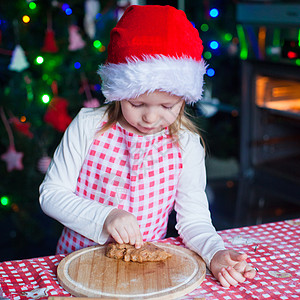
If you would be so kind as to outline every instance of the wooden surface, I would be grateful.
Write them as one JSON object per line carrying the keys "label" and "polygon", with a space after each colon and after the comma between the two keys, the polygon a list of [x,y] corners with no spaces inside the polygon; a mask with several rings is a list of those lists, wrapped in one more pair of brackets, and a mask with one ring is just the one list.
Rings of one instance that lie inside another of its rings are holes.
{"label": "wooden surface", "polygon": [[62,287],[74,296],[83,297],[126,299],[173,299],[185,295],[198,287],[205,278],[206,268],[204,261],[195,253],[185,248],[177,246],[161,243],[154,243],[158,246],[172,254],[172,257],[162,262],[148,262],[144,263],[130,262],[105,257],[105,246],[95,246],[86,248],[72,253],[65,257],[60,263],[57,270],[57,276]]}

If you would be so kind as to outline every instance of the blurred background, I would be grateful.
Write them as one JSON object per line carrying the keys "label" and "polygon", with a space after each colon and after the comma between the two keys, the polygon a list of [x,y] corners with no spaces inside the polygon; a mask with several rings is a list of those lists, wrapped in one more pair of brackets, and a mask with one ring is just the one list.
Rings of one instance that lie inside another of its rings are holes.
{"label": "blurred background", "polygon": [[[188,18],[198,30],[205,46],[203,56],[209,66],[207,71],[204,97],[200,104],[188,108],[202,130],[207,148],[207,191],[213,222],[217,230],[295,218],[300,216],[300,32],[300,1],[176,0],[172,1],[82,0],[17,0],[0,2],[0,157],[0,261],[30,258],[54,254],[57,240],[63,227],[40,210],[38,188],[44,177],[52,156],[67,126],[82,107],[97,107],[103,103],[100,81],[96,73],[99,64],[105,61],[110,31],[130,4],[148,5],[152,4],[171,5],[186,12]],[[168,236],[176,236],[174,211],[170,218]]]}

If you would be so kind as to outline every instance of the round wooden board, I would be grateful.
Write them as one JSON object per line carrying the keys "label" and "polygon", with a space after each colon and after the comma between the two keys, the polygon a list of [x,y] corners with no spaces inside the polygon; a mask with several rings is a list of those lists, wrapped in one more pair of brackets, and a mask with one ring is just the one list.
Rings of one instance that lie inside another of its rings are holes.
{"label": "round wooden board", "polygon": [[128,262],[105,257],[105,250],[106,246],[94,246],[82,249],[72,253],[65,257],[60,263],[57,270],[57,277],[62,287],[74,296],[82,296],[103,298],[132,299],[173,299],[184,295],[192,291],[200,285],[205,278],[206,270],[205,264],[201,257],[195,253],[183,247],[161,243],[153,243],[172,254],[173,256],[161,262],[148,262],[142,263],[132,262]]}

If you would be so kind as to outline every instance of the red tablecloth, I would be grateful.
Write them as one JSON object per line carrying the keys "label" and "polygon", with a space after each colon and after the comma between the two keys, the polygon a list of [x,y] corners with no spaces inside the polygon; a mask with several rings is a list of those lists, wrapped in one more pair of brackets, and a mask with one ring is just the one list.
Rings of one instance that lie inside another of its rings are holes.
{"label": "red tablecloth", "polygon": [[[210,299],[271,299],[300,299],[300,260],[299,256],[300,252],[300,219],[286,221],[233,229],[221,231],[219,232],[223,238],[227,246],[242,252],[246,252],[249,256],[249,262],[258,270],[257,275],[252,281],[248,280],[236,287],[226,288],[222,287],[211,275],[208,270],[205,279],[199,288],[198,288],[181,299],[195,299],[199,298]],[[0,298],[5,297],[11,299],[47,299],[48,296],[71,296],[59,284],[57,280],[56,273],[57,266],[64,256],[62,255],[55,255],[46,257],[4,262],[0,263]],[[182,245],[180,238],[168,238],[162,242],[178,245]]]}

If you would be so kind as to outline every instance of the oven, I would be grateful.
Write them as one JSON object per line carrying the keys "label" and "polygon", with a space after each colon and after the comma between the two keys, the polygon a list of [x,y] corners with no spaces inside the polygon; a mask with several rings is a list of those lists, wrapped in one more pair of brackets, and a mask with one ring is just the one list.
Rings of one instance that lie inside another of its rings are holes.
{"label": "oven", "polygon": [[[255,206],[258,212],[262,206],[266,206],[266,199],[278,199],[275,206],[278,211],[279,203],[285,200],[300,206],[300,67],[296,65],[254,60],[247,60],[242,62],[242,87],[240,121],[240,168],[241,174],[240,179],[239,198],[237,206],[237,214],[240,220],[247,215],[246,211],[250,209],[255,212]],[[273,211],[269,214],[277,214]]]}

